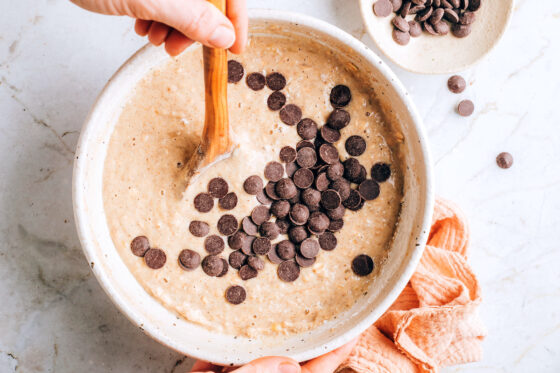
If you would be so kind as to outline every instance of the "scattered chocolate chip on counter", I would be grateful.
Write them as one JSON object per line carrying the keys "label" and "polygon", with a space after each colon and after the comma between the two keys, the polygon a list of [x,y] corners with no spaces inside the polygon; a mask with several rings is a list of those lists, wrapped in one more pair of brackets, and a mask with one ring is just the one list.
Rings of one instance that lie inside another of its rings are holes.
{"label": "scattered chocolate chip on counter", "polygon": [[448,79],[448,83],[447,83],[449,91],[456,94],[462,93],[465,90],[466,86],[466,82],[464,78],[458,75],[453,75]]}
{"label": "scattered chocolate chip on counter", "polygon": [[513,157],[510,153],[506,152],[501,152],[496,158],[496,162],[499,167],[503,169],[509,169],[513,164]]}
{"label": "scattered chocolate chip on counter", "polygon": [[474,110],[474,103],[470,100],[463,100],[461,101],[460,101],[457,107],[457,110],[458,114],[464,117],[467,117],[473,114]]}

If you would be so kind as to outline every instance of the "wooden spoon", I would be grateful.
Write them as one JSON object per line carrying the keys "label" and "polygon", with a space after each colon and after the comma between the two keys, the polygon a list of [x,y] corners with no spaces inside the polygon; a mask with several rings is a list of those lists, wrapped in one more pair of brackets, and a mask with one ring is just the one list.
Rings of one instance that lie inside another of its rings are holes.
{"label": "wooden spoon", "polygon": [[[205,94],[205,119],[201,142],[195,151],[182,169],[182,178],[185,182],[184,191],[193,180],[209,166],[216,162],[228,157],[231,153],[231,142],[230,138],[227,99],[227,84],[228,80],[227,59],[227,50],[212,48],[204,46],[203,51]],[[226,6],[226,0],[207,0],[225,14]]]}

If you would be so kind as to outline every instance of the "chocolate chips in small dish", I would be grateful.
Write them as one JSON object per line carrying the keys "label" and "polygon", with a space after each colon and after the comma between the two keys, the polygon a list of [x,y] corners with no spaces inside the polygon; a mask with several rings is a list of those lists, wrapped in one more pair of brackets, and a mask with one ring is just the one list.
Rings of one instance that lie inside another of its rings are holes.
{"label": "chocolate chips in small dish", "polygon": [[405,45],[409,43],[411,37],[417,37],[421,35],[422,28],[427,33],[436,36],[447,35],[450,31],[455,37],[462,38],[468,36],[471,32],[471,28],[476,19],[476,13],[481,7],[482,0],[377,0],[373,6],[373,12],[379,17],[387,17],[394,13],[395,15],[392,21],[393,31],[393,38],[395,42],[401,45]]}

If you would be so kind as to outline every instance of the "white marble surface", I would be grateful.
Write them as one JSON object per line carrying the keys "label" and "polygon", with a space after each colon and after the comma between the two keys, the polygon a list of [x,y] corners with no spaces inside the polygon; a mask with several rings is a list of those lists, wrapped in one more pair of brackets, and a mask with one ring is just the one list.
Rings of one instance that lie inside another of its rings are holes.
{"label": "white marble surface", "polygon": [[[145,42],[133,34],[131,20],[89,14],[64,0],[3,0],[0,30],[0,372],[183,372],[191,362],[142,334],[117,311],[93,278],[81,251],[73,224],[71,198],[72,157],[80,126],[100,89],[123,61]],[[481,362],[445,369],[444,372],[559,372],[560,366],[560,246],[558,238],[560,203],[560,39],[560,2],[553,0],[518,0],[511,26],[497,50],[476,67],[463,73],[471,86],[459,97],[446,90],[446,76],[419,76],[394,68],[412,94],[424,118],[434,157],[437,193],[460,204],[471,221],[472,237],[470,260],[482,283],[484,298],[481,312],[490,334],[484,343],[485,357]],[[372,45],[362,26],[356,0],[249,0],[250,6],[296,10],[327,20]],[[454,106],[461,97],[474,99],[476,113],[466,120],[453,113]],[[493,160],[501,150],[513,153],[516,165],[509,170],[500,170]]]}

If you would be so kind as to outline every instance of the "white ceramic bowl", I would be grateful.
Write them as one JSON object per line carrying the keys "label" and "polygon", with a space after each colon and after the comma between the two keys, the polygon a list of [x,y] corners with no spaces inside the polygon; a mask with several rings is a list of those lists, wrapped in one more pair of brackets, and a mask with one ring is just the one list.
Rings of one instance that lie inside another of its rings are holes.
{"label": "white ceramic bowl", "polygon": [[292,336],[266,337],[252,340],[219,334],[190,323],[165,308],[142,288],[129,271],[117,252],[109,234],[102,199],[102,177],[107,148],[115,123],[135,84],[152,68],[168,60],[161,48],[146,46],[129,59],[109,81],[95,103],[83,127],[76,153],[73,184],[74,213],[80,240],[85,254],[100,284],[119,309],[135,324],[154,339],[171,348],[189,356],[223,365],[244,363],[261,356],[284,355],[302,361],[316,357],[336,348],[360,334],[386,311],[407,283],[421,256],[429,231],[433,206],[431,166],[421,119],[403,86],[385,64],[368,48],[348,34],[329,24],[310,17],[291,13],[261,10],[251,12],[251,32],[314,39],[337,52],[351,56],[352,63],[367,74],[383,106],[390,108],[387,112],[389,120],[401,122],[398,129],[403,135],[402,151],[406,158],[404,202],[394,241],[387,262],[382,268],[379,278],[368,292],[350,311],[312,331]]}
{"label": "white ceramic bowl", "polygon": [[[391,22],[395,15],[393,14],[387,17],[377,17],[373,11],[373,4],[379,0],[360,0],[360,7],[363,20],[368,33],[381,51],[396,64],[405,69],[412,72],[427,74],[442,74],[458,72],[466,69],[482,60],[498,43],[508,26],[513,10],[514,0],[498,0],[484,1],[481,7],[476,13],[476,20],[472,27],[472,33],[467,38],[457,38],[449,34],[445,36],[433,36],[423,32],[420,37],[412,38],[406,46],[399,45],[392,38],[393,27]],[[406,19],[411,20],[415,16],[410,16]]]}

